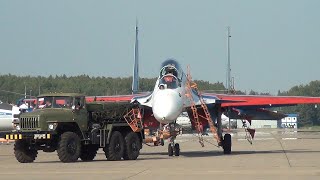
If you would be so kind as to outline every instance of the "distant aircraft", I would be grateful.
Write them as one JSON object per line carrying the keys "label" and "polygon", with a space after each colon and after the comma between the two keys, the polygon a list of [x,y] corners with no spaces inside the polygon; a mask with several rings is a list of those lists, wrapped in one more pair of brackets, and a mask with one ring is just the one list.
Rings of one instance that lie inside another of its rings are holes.
{"label": "distant aircraft", "polygon": [[13,130],[13,120],[19,118],[17,117],[20,113],[20,112],[19,108],[6,103],[0,103],[0,131],[6,131]]}

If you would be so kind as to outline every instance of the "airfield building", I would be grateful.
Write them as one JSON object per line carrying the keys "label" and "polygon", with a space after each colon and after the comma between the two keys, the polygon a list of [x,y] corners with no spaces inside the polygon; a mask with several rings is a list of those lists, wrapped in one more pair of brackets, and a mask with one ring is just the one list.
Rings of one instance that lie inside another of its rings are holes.
{"label": "airfield building", "polygon": [[281,122],[280,127],[283,128],[297,128],[297,124],[298,116],[297,114],[285,114],[288,116],[280,120],[280,124]]}
{"label": "airfield building", "polygon": [[[288,116],[279,120],[271,120],[273,119],[267,120],[252,120],[251,123],[251,128],[288,128],[297,128],[297,124],[298,116],[297,114],[285,114]],[[241,120],[237,120],[237,128],[242,128],[243,125]],[[248,124],[247,124],[248,126],[250,125]]]}
{"label": "airfield building", "polygon": [[[255,129],[260,128],[278,128],[278,120],[253,120],[251,121],[251,125],[250,127]],[[243,124],[241,120],[237,120],[237,128],[242,128]],[[249,126],[248,122],[247,125]]]}

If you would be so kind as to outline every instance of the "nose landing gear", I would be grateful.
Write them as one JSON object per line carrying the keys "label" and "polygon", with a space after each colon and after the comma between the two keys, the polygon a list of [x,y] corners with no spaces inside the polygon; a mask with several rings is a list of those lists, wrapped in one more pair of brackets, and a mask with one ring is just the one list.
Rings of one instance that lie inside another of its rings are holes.
{"label": "nose landing gear", "polygon": [[179,156],[180,154],[180,148],[179,143],[177,143],[173,145],[173,143],[169,143],[168,146],[168,156],[174,156],[172,155]]}
{"label": "nose landing gear", "polygon": [[174,143],[175,137],[176,139],[177,132],[175,127],[175,123],[171,123],[173,124],[169,124],[170,135],[168,147],[168,155],[171,156],[176,155],[174,156],[179,156],[180,154],[180,147],[179,143]]}

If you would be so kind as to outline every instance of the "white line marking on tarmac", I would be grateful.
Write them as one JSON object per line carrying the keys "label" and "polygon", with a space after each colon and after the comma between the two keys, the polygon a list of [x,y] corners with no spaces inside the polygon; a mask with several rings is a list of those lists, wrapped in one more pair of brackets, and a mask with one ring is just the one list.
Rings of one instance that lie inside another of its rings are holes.
{"label": "white line marking on tarmac", "polygon": [[[272,140],[275,138],[254,138],[253,141],[266,140]],[[238,141],[244,141],[248,139],[246,139],[238,139]]]}
{"label": "white line marking on tarmac", "polygon": [[282,140],[297,140],[299,138],[282,138]]}

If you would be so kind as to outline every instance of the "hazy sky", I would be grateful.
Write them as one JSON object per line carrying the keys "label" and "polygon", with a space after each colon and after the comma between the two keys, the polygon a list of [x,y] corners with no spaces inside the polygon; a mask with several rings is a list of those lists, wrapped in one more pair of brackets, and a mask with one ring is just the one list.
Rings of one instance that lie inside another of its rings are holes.
{"label": "hazy sky", "polygon": [[99,1],[77,0],[50,1],[40,0],[36,1],[30,0],[0,0],[0,57],[1,69],[0,74],[35,75],[72,75],[87,74],[91,76],[103,76],[120,77],[131,76],[134,56],[135,22],[139,18],[140,77],[157,77],[160,63],[168,58],[175,58],[185,67],[190,64],[193,78],[214,82],[220,81],[225,83],[227,58],[227,26],[231,26],[231,56],[232,74],[235,78],[236,89],[249,91],[251,89],[262,92],[269,92],[274,94],[279,90],[286,90],[295,85],[306,84],[313,80],[319,79],[320,59],[320,0],[314,0],[223,0],[219,1],[213,0],[163,0],[159,1],[143,0],[103,0]]}

